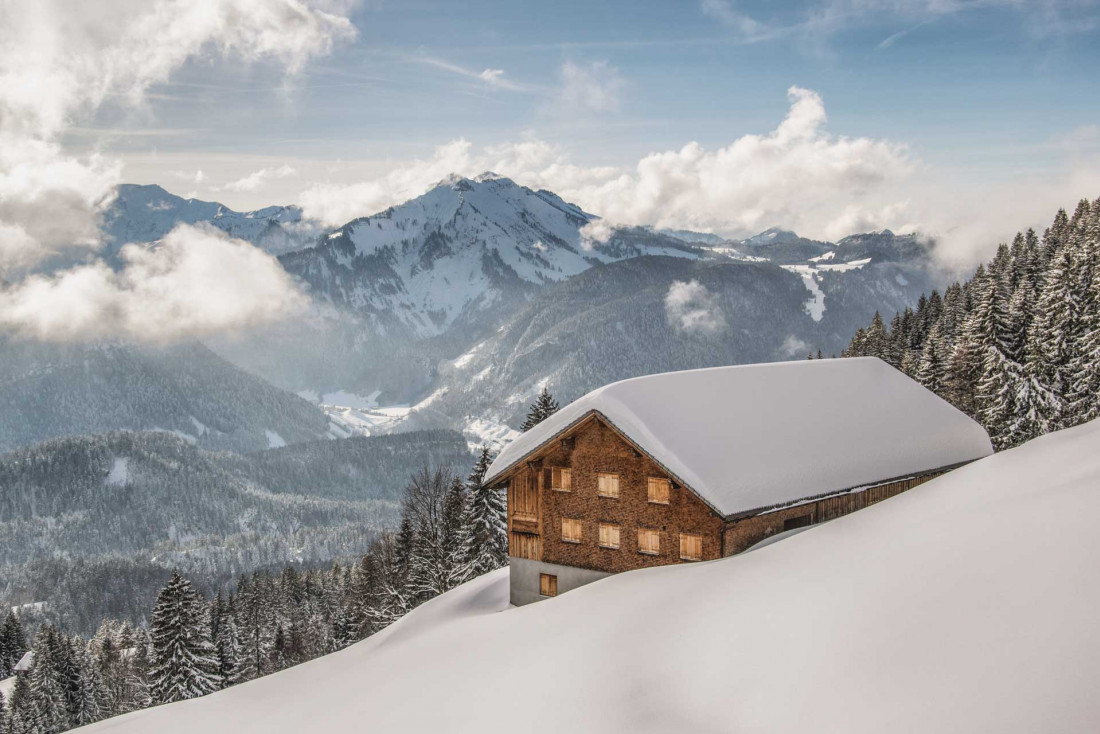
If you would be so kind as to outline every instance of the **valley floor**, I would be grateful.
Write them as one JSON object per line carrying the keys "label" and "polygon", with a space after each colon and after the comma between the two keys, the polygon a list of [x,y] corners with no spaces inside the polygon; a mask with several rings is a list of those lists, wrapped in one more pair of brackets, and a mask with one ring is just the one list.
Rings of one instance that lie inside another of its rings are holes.
{"label": "valley floor", "polygon": [[346,650],[198,700],[151,709],[94,725],[87,731],[111,733],[433,731],[440,732],[569,731],[966,732],[1076,732],[1100,730],[1100,626],[1095,621],[1100,598],[1100,536],[1094,531],[1100,505],[1100,423],[1094,421],[980,461],[885,502],[739,557],[695,565],[659,568],[622,574],[527,608],[508,608],[506,569],[481,577],[426,604],[386,630]]}

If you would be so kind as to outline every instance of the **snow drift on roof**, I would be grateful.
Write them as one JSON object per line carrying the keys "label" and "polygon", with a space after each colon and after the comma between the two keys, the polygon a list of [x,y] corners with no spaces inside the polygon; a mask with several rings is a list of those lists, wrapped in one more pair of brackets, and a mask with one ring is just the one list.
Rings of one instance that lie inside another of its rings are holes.
{"label": "snow drift on roof", "polygon": [[595,410],[725,516],[970,461],[993,453],[988,436],[981,426],[927,389],[876,358],[851,358],[723,367],[668,373],[630,379],[605,386],[572,403],[507,446],[489,469],[487,480],[491,481],[563,430]]}

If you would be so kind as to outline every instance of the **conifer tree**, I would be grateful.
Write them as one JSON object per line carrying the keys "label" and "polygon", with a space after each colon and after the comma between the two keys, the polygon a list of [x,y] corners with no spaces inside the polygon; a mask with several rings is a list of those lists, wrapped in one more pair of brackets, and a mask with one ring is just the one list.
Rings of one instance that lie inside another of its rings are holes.
{"label": "conifer tree", "polygon": [[559,406],[546,387],[543,387],[536,399],[534,403],[530,406],[526,419],[520,429],[525,432],[537,425],[558,411]]}
{"label": "conifer tree", "polygon": [[9,611],[4,622],[0,627],[0,679],[11,677],[14,673],[15,666],[28,649],[26,636],[18,616],[14,611]]}
{"label": "conifer tree", "polygon": [[170,580],[158,596],[152,615],[150,628],[154,663],[151,673],[152,694],[157,703],[165,703],[195,698],[216,690],[216,664],[213,646],[210,640],[206,606],[201,597],[178,572],[174,572]]}
{"label": "conifer tree", "polygon": [[506,565],[508,548],[505,501],[500,492],[487,486],[484,481],[492,459],[489,447],[484,445],[467,480],[467,489],[469,500],[465,524],[468,529],[466,559],[470,575],[476,576]]}

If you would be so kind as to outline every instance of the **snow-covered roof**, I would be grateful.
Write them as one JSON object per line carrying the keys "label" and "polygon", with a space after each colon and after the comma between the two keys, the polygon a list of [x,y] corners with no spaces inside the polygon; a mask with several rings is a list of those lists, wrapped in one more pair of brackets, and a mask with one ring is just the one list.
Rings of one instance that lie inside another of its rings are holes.
{"label": "snow-covered roof", "polygon": [[573,402],[505,447],[489,469],[486,480],[491,482],[566,429],[593,413],[598,413],[720,513],[727,516],[970,461],[993,453],[988,435],[980,425],[924,387],[876,358],[848,358],[723,367],[659,374],[625,380],[602,387]]}
{"label": "snow-covered roof", "polygon": [[17,663],[13,669],[17,672],[25,672],[30,670],[33,664],[34,655],[34,651],[26,651]]}

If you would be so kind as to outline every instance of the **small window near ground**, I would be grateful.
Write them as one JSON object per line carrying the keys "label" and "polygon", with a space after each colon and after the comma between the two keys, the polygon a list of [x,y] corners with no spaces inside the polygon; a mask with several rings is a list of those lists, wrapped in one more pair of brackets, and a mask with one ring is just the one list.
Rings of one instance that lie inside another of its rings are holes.
{"label": "small window near ground", "polygon": [[617,498],[620,496],[619,485],[619,474],[600,472],[598,475],[598,495],[604,497],[610,497]]}
{"label": "small window near ground", "polygon": [[578,543],[582,542],[582,521],[578,519],[562,518],[562,538],[563,542]]}
{"label": "small window near ground", "polygon": [[557,576],[549,574],[541,573],[540,576],[540,596],[552,597],[557,595]]}
{"label": "small window near ground", "polygon": [[669,504],[670,488],[670,481],[666,479],[654,477],[648,477],[648,500],[650,503]]}
{"label": "small window near ground", "polygon": [[698,534],[684,533],[680,533],[680,556],[681,560],[696,561],[702,560],[702,536]]}
{"label": "small window near ground", "polygon": [[784,521],[783,531],[785,531],[805,527],[811,524],[811,514],[806,514],[800,516],[788,518]]}
{"label": "small window near ground", "polygon": [[638,529],[638,544],[640,553],[652,555],[658,555],[660,552],[660,531],[652,529]]}
{"label": "small window near ground", "polygon": [[570,492],[572,488],[571,481],[571,471],[569,468],[555,467],[551,469],[551,490]]}
{"label": "small window near ground", "polygon": [[618,524],[601,522],[599,525],[599,546],[605,548],[616,549],[620,549],[620,527]]}

